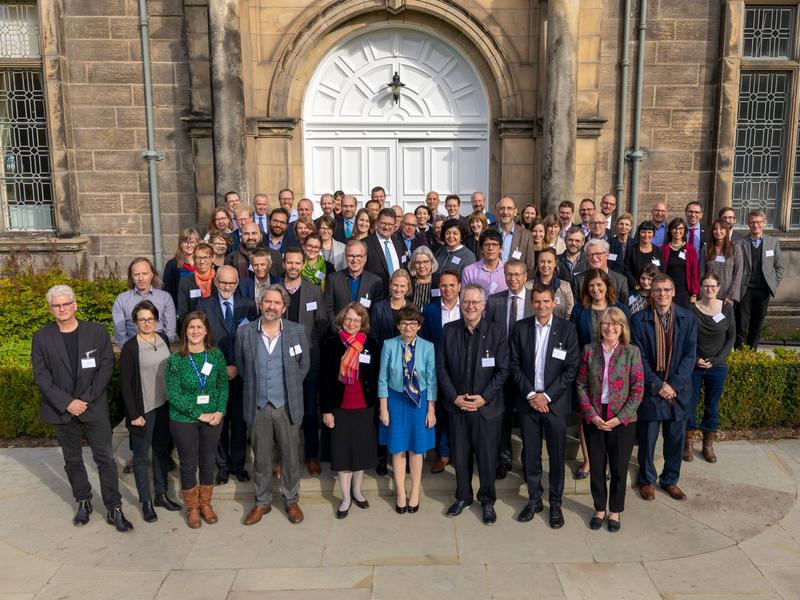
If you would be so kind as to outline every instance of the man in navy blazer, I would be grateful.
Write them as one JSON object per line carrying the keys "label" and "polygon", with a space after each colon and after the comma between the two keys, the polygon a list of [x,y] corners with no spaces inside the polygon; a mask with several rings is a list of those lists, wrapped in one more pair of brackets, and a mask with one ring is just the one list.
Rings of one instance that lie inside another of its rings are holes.
{"label": "man in navy blazer", "polygon": [[380,300],[385,296],[387,287],[382,287],[380,278],[372,273],[367,272],[364,268],[366,260],[366,246],[362,240],[349,240],[346,246],[345,255],[347,263],[347,268],[333,273],[327,278],[324,296],[326,307],[326,313],[331,316],[331,322],[345,306],[351,302],[358,301],[370,312],[374,303]]}
{"label": "man in navy blazer", "polygon": [[394,236],[394,231],[396,216],[392,209],[387,208],[380,211],[376,222],[376,232],[364,239],[367,251],[365,270],[380,277],[382,290],[388,290],[390,276],[399,268],[408,269],[408,260],[405,245]]}
{"label": "man in navy blazer", "polygon": [[427,241],[424,235],[417,232],[417,218],[413,212],[407,212],[402,217],[400,227],[394,236],[405,253],[407,266],[414,251],[421,246],[427,246]]}
{"label": "man in navy blazer", "polygon": [[542,473],[541,451],[543,433],[549,456],[549,502],[550,506],[549,525],[556,529],[563,526],[564,520],[561,508],[564,485],[566,433],[566,417],[572,410],[572,387],[576,377],[580,356],[576,330],[573,324],[554,315],[555,295],[550,285],[536,284],[530,290],[535,316],[518,322],[511,332],[511,372],[518,389],[516,407],[520,417],[520,426],[523,445],[523,468],[528,490],[529,502],[517,517],[520,522],[530,521],[535,513],[543,510],[541,477]]}
{"label": "man in navy blazer", "polygon": [[673,279],[664,274],[658,274],[653,278],[651,290],[652,308],[640,311],[631,318],[632,343],[640,348],[645,378],[645,393],[639,409],[637,426],[639,471],[638,482],[641,497],[647,500],[654,500],[657,475],[654,463],[655,446],[660,429],[664,439],[663,445],[664,465],[660,478],[660,485],[672,498],[680,500],[686,497],[678,485],[688,410],[692,409],[692,375],[696,358],[697,333],[696,320],[689,311],[673,303],[675,291]]}
{"label": "man in navy blazer", "polygon": [[218,444],[216,460],[218,471],[215,481],[217,485],[227,484],[231,473],[240,481],[249,481],[250,477],[245,468],[246,437],[247,431],[242,408],[242,381],[238,374],[235,364],[235,341],[238,328],[258,318],[258,313],[254,300],[236,293],[239,283],[238,271],[232,266],[226,265],[219,268],[215,275],[216,289],[210,297],[199,300],[197,308],[205,314],[209,322],[210,329],[209,333],[212,343],[222,351],[226,360],[229,391],[227,410],[221,426],[222,430]]}
{"label": "man in navy blazer", "polygon": [[496,500],[495,477],[499,440],[505,405],[503,397],[503,385],[508,375],[508,344],[504,327],[481,318],[486,302],[486,293],[480,285],[470,284],[464,287],[461,293],[462,318],[444,326],[441,344],[437,352],[437,376],[441,392],[439,402],[449,414],[449,434],[452,462],[456,472],[456,501],[445,514],[449,517],[456,517],[473,502],[472,478],[473,474],[473,454],[477,462],[480,485],[476,499],[481,503],[483,523],[491,526],[496,520],[494,505]]}

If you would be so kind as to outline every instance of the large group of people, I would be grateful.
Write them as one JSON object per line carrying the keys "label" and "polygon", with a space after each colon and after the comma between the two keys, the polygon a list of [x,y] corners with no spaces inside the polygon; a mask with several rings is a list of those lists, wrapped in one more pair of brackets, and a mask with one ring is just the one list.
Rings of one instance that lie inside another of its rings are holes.
{"label": "large group of people", "polygon": [[[113,302],[113,340],[120,349],[120,386],[133,458],[131,465],[144,522],[157,521],[156,509],[181,510],[166,484],[173,446],[177,451],[182,499],[189,528],[218,522],[212,503],[215,486],[252,481],[246,465],[248,441],[253,450],[253,505],[243,522],[253,526],[271,511],[275,477],[288,520],[297,524],[305,518],[299,504],[301,475],[320,476],[325,461],[336,474],[341,497],[334,516],[346,519],[352,506],[370,507],[362,489],[364,472],[393,476],[397,514],[420,511],[423,462],[432,450],[431,473],[455,469],[455,499],[445,516],[456,517],[477,498],[485,525],[495,523],[496,482],[513,470],[512,429],[518,425],[522,442],[521,469],[528,500],[516,518],[525,523],[544,509],[542,449],[547,446],[549,526],[561,528],[569,417],[576,414],[582,457],[572,477],[589,479],[595,510],[588,527],[620,530],[630,458],[638,443],[638,492],[646,501],[655,498],[657,484],[676,501],[686,497],[678,485],[682,461],[693,460],[695,431],[702,431],[702,458],[715,463],[714,441],[730,351],[745,344],[757,348],[763,319],[784,273],[779,241],[764,233],[765,215],[756,209],[747,215],[747,234],[735,228],[736,212],[726,207],[706,230],[701,203],[689,202],[681,215],[669,219],[666,204],[655,202],[648,218],[636,226],[630,213],[616,214],[617,199],[611,194],[577,203],[565,199],[552,215],[502,196],[490,213],[484,193],[471,194],[472,213],[463,216],[460,196],[431,193],[413,212],[386,205],[386,190],[377,186],[361,210],[355,197],[341,192],[321,196],[316,219],[310,199],[295,200],[293,190],[280,190],[279,206],[270,210],[267,195],[257,194],[249,207],[232,191],[212,213],[206,233],[184,229],[161,277],[148,257],[135,258],[128,267],[128,289]],[[54,321],[33,335],[33,376],[41,393],[41,420],[53,425],[76,503],[75,526],[89,522],[92,494],[81,454],[81,426],[85,430],[98,469],[107,522],[124,532],[133,527],[122,511],[106,394],[115,363],[111,340],[103,326],[77,319],[78,299],[68,286],[56,285],[45,296]],[[653,459],[659,432],[663,438],[664,467],[659,474]],[[476,464],[479,488],[472,490]]]}

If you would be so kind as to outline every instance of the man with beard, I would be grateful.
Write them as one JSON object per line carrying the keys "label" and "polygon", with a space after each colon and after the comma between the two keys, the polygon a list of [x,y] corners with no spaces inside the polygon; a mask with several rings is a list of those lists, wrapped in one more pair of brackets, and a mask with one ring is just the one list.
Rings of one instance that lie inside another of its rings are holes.
{"label": "man with beard", "polygon": [[[239,247],[236,251],[230,252],[226,257],[225,264],[236,267],[240,280],[250,279],[250,255],[258,248],[262,246],[262,239],[261,232],[256,223],[250,222],[240,227],[241,237],[241,241]],[[279,252],[269,249],[269,253],[272,258],[272,263],[270,273],[278,278],[282,271],[282,258]]]}

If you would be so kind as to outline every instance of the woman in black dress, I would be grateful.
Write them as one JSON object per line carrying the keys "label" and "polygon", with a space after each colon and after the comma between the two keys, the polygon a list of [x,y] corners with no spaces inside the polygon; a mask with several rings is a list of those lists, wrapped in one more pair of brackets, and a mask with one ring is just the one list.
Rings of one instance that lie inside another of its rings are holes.
{"label": "woman in black dress", "polygon": [[687,227],[685,221],[679,217],[671,220],[668,226],[667,241],[662,248],[663,256],[664,272],[673,279],[675,290],[674,302],[687,309],[690,303],[695,301],[699,294],[699,285],[698,278],[699,274],[697,253],[693,245],[687,243],[686,237]]}

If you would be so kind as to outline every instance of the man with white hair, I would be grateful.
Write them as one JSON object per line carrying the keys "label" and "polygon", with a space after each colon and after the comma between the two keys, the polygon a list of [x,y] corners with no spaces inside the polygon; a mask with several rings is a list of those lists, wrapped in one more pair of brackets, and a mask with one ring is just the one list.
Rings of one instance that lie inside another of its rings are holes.
{"label": "man with white hair", "polygon": [[476,191],[471,194],[471,202],[473,210],[483,212],[489,224],[492,225],[496,223],[496,216],[485,209],[486,202],[484,193],[480,191]]}
{"label": "man with white hair", "polygon": [[102,499],[107,511],[106,521],[122,533],[134,528],[122,513],[117,468],[112,449],[112,435],[106,389],[113,373],[114,357],[108,332],[104,325],[78,320],[76,316],[78,306],[74,291],[67,285],[55,285],[46,292],[46,299],[53,321],[33,334],[31,353],[34,381],[40,392],[40,418],[44,422],[52,425],[65,461],[64,467],[78,508],[73,520],[75,527],[88,524],[92,510],[92,490],[84,464],[81,443],[81,425],[85,431],[99,475]]}
{"label": "man with white hair", "polygon": [[[610,270],[608,266],[610,246],[604,239],[591,239],[586,242],[584,248],[587,271],[594,269],[599,269],[607,273],[615,289],[618,298],[621,303],[627,304],[629,292],[627,277],[613,270]],[[584,273],[574,273],[573,284],[573,294],[575,298],[579,298],[584,278]]]}

